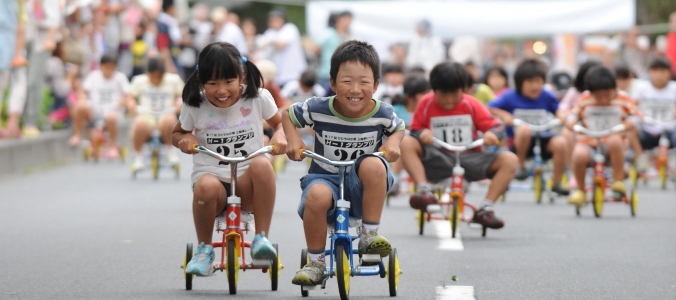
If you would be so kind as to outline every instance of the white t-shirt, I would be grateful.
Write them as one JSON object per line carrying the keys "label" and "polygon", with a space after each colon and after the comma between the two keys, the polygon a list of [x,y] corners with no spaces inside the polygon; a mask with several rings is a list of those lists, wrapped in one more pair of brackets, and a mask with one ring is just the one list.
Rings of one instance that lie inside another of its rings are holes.
{"label": "white t-shirt", "polygon": [[297,80],[289,82],[282,88],[281,93],[282,97],[288,99],[294,103],[304,101],[312,97],[324,97],[326,93],[325,89],[318,84],[315,84],[308,92],[304,92],[301,88],[300,82]]}
{"label": "white t-shirt", "polygon": [[[269,91],[265,89],[259,89],[259,98],[241,98],[232,106],[225,108],[216,107],[207,100],[203,101],[199,108],[183,105],[179,119],[183,130],[193,131],[198,140],[200,145],[225,156],[234,157],[245,156],[263,147],[263,121],[272,118],[277,112],[277,107]],[[204,174],[213,174],[221,181],[230,182],[230,166],[205,154],[200,153],[193,155],[193,172],[191,177],[193,184]],[[238,177],[243,175],[251,161],[247,161],[238,164]]]}
{"label": "white t-shirt", "polygon": [[[657,89],[651,83],[641,84],[633,88],[632,98],[637,102],[639,108],[643,115],[661,121],[669,121],[676,118],[676,81],[669,81],[666,87],[661,89]],[[643,129],[652,134],[657,134],[661,133],[661,129],[658,126],[644,125]]]}
{"label": "white t-shirt", "polygon": [[96,113],[107,113],[115,110],[120,107],[120,103],[130,91],[130,84],[127,78],[123,73],[116,71],[111,78],[105,78],[100,70],[94,70],[86,78],[83,84],[83,87],[86,92],[92,106]]}
{"label": "white t-shirt", "polygon": [[241,55],[247,55],[249,51],[248,50],[248,46],[244,35],[240,27],[235,24],[231,22],[226,22],[223,26],[216,40],[216,41],[221,42],[227,42],[233,45],[237,48]]}
{"label": "white t-shirt", "polygon": [[147,74],[143,74],[133,77],[131,84],[131,95],[137,99],[141,113],[171,113],[174,111],[177,98],[181,97],[184,83],[178,74],[165,73],[160,85],[156,86],[151,83]]}
{"label": "white t-shirt", "polygon": [[272,59],[276,66],[278,71],[275,80],[277,84],[282,85],[293,80],[299,79],[302,72],[307,69],[307,64],[302,46],[300,33],[297,27],[291,23],[286,23],[278,30],[270,28],[265,31],[264,35],[265,39],[271,43],[270,47],[274,47],[274,43],[280,41],[286,43],[286,47],[273,51]]}

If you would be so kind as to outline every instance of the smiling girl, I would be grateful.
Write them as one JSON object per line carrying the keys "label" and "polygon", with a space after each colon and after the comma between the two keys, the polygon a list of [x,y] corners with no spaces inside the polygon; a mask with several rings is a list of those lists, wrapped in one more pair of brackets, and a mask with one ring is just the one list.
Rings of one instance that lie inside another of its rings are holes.
{"label": "smiling girl", "polygon": [[[183,105],[178,122],[173,131],[171,142],[185,153],[194,154],[193,145],[199,144],[223,155],[232,157],[245,156],[263,147],[263,120],[267,121],[276,131],[271,140],[275,147],[273,154],[285,153],[286,141],[281,125],[281,118],[271,94],[265,89],[261,88],[263,81],[260,71],[230,43],[217,43],[208,44],[199,55],[197,68],[189,78],[183,91]],[[187,266],[186,272],[201,276],[211,275],[214,256],[211,240],[215,217],[225,210],[227,198],[231,189],[230,166],[199,152],[193,156],[192,184],[193,188],[193,216],[199,245],[193,257]],[[263,156],[238,164],[237,196],[242,198],[242,212],[254,212],[256,235],[251,247],[252,259],[272,259],[278,255],[265,234],[269,231],[275,199],[275,178],[270,160]]]}

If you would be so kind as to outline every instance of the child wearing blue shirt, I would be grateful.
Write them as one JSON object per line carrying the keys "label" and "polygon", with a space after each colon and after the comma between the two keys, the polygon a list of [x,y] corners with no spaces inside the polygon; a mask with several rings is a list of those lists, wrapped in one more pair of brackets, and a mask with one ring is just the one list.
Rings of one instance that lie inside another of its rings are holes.
{"label": "child wearing blue shirt", "polygon": [[[558,107],[558,101],[555,95],[543,89],[546,76],[546,68],[543,63],[534,59],[529,59],[522,62],[517,68],[514,75],[516,89],[508,91],[499,98],[488,104],[492,114],[501,119],[508,126],[507,131],[508,137],[513,138],[514,150],[519,160],[520,166],[515,176],[516,180],[525,180],[528,176],[528,172],[524,166],[526,158],[533,156],[534,138],[528,126],[521,126],[514,128],[514,119],[520,119],[534,125],[541,125],[554,118]],[[569,191],[560,186],[560,182],[568,155],[566,140],[561,136],[555,136],[553,132],[549,131],[539,134],[542,138],[543,155],[544,159],[552,158],[554,167],[553,174],[553,191],[562,195],[568,195]]]}

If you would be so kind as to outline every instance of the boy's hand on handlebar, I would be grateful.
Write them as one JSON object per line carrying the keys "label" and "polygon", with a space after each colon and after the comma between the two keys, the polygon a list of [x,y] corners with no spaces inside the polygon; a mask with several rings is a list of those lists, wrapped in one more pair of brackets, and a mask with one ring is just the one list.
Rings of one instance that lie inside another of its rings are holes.
{"label": "boy's hand on handlebar", "polygon": [[496,145],[500,144],[500,141],[495,133],[491,131],[487,131],[483,137],[485,146],[486,145]]}
{"label": "boy's hand on handlebar", "polygon": [[186,133],[183,137],[178,143],[178,147],[183,153],[190,154],[195,154],[194,146],[198,144],[200,144],[199,143],[196,137],[191,133]]}
{"label": "boy's hand on handlebar", "polygon": [[397,145],[389,145],[386,143],[380,147],[378,151],[384,152],[383,157],[389,162],[394,162],[398,160],[401,154],[400,149]]}
{"label": "boy's hand on handlebar", "polygon": [[286,147],[286,154],[289,159],[295,161],[301,161],[303,158],[300,153],[301,149],[305,149],[305,144],[300,140],[296,142],[289,142],[287,146]]}
{"label": "boy's hand on handlebar", "polygon": [[434,137],[432,131],[429,129],[426,129],[422,130],[419,136],[419,140],[424,144],[426,145],[430,145],[433,143],[433,139]]}

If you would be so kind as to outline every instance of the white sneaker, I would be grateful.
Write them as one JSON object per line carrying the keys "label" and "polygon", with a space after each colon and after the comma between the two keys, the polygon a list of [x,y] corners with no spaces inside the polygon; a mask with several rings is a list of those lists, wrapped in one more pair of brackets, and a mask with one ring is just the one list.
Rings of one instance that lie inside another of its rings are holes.
{"label": "white sneaker", "polygon": [[643,173],[647,172],[650,167],[650,161],[648,153],[644,153],[638,157],[636,161],[636,167],[638,172]]}
{"label": "white sneaker", "polygon": [[145,168],[145,164],[144,164],[142,156],[138,155],[133,162],[131,167],[133,171],[135,171],[140,170]]}
{"label": "white sneaker", "polygon": [[168,164],[173,165],[178,164],[180,163],[180,159],[177,154],[173,147],[171,149],[167,149],[166,154],[166,159]]}

